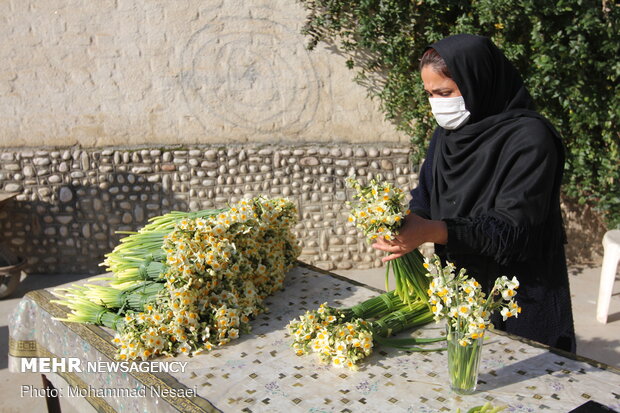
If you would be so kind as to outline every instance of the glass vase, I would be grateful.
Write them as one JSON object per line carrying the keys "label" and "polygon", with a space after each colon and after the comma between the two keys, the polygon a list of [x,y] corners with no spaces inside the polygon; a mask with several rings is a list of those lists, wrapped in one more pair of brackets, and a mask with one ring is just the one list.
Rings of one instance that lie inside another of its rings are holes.
{"label": "glass vase", "polygon": [[447,334],[447,342],[448,364],[451,388],[456,394],[466,395],[474,393],[477,385],[479,366],[481,355],[483,342],[483,338],[473,339],[469,339],[470,344],[466,344],[463,340],[466,336],[466,334],[456,331],[449,330]]}

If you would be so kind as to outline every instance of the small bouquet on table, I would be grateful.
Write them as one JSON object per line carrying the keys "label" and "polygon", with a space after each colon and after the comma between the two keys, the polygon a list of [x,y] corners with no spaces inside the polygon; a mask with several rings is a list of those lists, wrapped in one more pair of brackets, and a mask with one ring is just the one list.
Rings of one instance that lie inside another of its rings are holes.
{"label": "small bouquet on table", "polygon": [[445,337],[433,338],[390,338],[389,336],[427,324],[434,318],[425,303],[420,302],[406,304],[392,291],[369,299],[350,308],[333,308],[324,303],[316,310],[308,311],[303,315],[291,321],[287,326],[289,333],[293,338],[293,348],[298,356],[315,353],[322,362],[337,367],[345,367],[356,371],[360,362],[372,353],[375,343],[381,344],[413,352],[446,350],[443,348],[423,348],[419,346],[445,340]]}
{"label": "small bouquet on table", "polygon": [[445,318],[447,325],[448,364],[451,389],[458,394],[470,394],[475,391],[484,336],[487,329],[492,325],[490,319],[492,313],[499,310],[504,320],[513,317],[517,317],[522,310],[514,300],[519,283],[515,276],[511,280],[504,276],[498,278],[488,296],[482,291],[481,286],[476,280],[467,276],[465,268],[456,273],[456,268],[451,262],[443,266],[438,256],[434,256],[433,260],[426,260],[425,266],[431,279],[428,292],[432,311],[437,322]]}

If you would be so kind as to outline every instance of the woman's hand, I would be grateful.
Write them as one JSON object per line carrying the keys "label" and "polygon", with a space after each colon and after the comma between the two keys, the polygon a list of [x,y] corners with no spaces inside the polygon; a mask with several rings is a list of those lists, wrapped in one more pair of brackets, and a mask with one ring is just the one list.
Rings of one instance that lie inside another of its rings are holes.
{"label": "woman's hand", "polygon": [[398,235],[394,240],[388,241],[383,238],[377,239],[371,247],[384,251],[392,253],[381,260],[385,262],[401,257],[426,242],[433,242],[439,244],[444,244],[447,242],[448,234],[445,222],[425,219],[415,214],[411,213],[405,219]]}

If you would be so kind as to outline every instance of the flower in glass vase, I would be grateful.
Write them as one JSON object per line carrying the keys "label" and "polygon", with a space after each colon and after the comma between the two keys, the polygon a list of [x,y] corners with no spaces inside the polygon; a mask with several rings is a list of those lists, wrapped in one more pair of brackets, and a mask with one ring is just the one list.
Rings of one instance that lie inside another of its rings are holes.
{"label": "flower in glass vase", "polygon": [[460,269],[457,274],[455,265],[449,262],[443,265],[437,255],[432,260],[426,259],[424,265],[428,272],[427,276],[431,278],[428,291],[430,303],[436,322],[445,319],[447,324],[448,359],[451,386],[454,391],[461,394],[469,394],[475,391],[483,338],[486,331],[492,324],[490,318],[494,311],[499,311],[504,320],[511,317],[518,317],[521,310],[514,298],[519,285],[516,277],[510,279],[504,275],[498,278],[487,297],[478,281],[468,276],[465,269]]}

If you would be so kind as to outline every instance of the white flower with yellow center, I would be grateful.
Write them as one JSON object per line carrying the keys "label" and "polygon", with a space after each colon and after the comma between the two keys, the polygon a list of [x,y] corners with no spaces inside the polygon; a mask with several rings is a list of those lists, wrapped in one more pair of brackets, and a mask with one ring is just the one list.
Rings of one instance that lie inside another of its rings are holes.
{"label": "white flower with yellow center", "polygon": [[344,355],[347,351],[347,344],[344,342],[341,341],[336,343],[334,348],[335,348],[336,353],[340,355]]}
{"label": "white flower with yellow center", "polygon": [[442,303],[440,302],[436,302],[431,306],[431,310],[435,315],[439,315],[442,311],[444,307]]}
{"label": "white flower with yellow center", "polygon": [[503,290],[501,294],[502,294],[502,298],[505,300],[510,300],[516,295],[516,291],[513,289],[508,288],[508,289]]}
{"label": "white flower with yellow center", "polygon": [[517,314],[514,312],[509,308],[505,307],[504,309],[503,307],[500,313],[502,315],[503,319],[503,321],[506,321],[508,318],[513,317]]}
{"label": "white flower with yellow center", "polygon": [[461,317],[469,315],[471,311],[471,307],[470,305],[465,303],[462,303],[457,306],[459,316],[461,316]]}
{"label": "white flower with yellow center", "polygon": [[472,343],[471,339],[467,338],[463,338],[459,340],[459,345],[464,346],[470,345]]}
{"label": "white flower with yellow center", "polygon": [[176,348],[177,353],[184,354],[189,354],[191,347],[186,341],[185,343],[183,343],[179,346]]}
{"label": "white flower with yellow center", "polygon": [[343,356],[337,356],[332,358],[332,364],[334,367],[341,368],[345,366],[346,364],[346,358]]}

